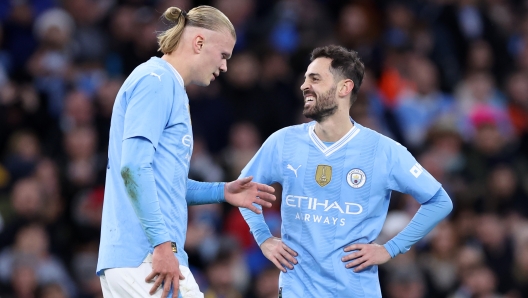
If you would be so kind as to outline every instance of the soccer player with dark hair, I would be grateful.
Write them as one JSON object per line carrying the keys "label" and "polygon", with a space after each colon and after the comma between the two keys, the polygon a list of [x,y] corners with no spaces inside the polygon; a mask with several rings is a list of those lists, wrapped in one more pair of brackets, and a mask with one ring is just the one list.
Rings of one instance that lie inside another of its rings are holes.
{"label": "soccer player with dark hair", "polygon": [[[304,115],[315,121],[282,129],[270,136],[242,172],[242,176],[253,175],[256,181],[266,184],[279,183],[283,186],[281,213],[282,221],[281,238],[273,237],[261,214],[253,213],[240,209],[263,253],[282,271],[279,280],[280,294],[284,297],[369,297],[381,297],[377,266],[406,251],[452,211],[452,202],[443,188],[415,159],[406,149],[398,143],[354,121],[349,115],[349,111],[357,96],[364,74],[364,66],[357,53],[338,46],[332,45],[318,48],[313,51],[301,90],[304,96]],[[383,245],[374,243],[382,228],[388,211],[390,197],[393,190],[412,195],[422,206],[405,229]]]}

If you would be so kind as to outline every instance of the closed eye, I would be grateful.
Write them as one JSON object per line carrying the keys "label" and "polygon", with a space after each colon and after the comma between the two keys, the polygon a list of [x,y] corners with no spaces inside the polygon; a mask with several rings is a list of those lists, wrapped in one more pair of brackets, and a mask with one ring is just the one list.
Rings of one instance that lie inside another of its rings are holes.
{"label": "closed eye", "polygon": [[316,73],[310,73],[304,78],[308,77],[312,82],[316,82],[320,81],[320,75]]}

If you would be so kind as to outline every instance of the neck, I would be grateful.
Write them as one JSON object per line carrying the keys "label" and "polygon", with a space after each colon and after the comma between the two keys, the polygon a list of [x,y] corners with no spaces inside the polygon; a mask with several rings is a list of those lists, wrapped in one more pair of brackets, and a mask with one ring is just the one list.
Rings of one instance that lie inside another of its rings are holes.
{"label": "neck", "polygon": [[166,61],[174,67],[178,72],[181,76],[184,82],[184,86],[186,87],[190,82],[191,68],[190,70],[189,60],[191,59],[186,59],[184,55],[178,53],[178,48],[177,50],[173,52],[168,54],[165,54],[160,58]]}
{"label": "neck", "polygon": [[347,133],[348,133],[353,126],[348,111],[341,110],[339,107],[335,114],[321,121],[316,123],[315,128],[315,132],[321,141],[328,142],[335,142],[339,140]]}

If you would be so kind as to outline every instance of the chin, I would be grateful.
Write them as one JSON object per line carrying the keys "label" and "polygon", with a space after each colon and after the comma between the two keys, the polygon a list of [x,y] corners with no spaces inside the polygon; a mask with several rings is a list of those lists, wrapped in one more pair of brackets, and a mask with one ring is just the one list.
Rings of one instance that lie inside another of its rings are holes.
{"label": "chin", "polygon": [[203,87],[206,87],[210,85],[211,83],[211,81],[203,81],[195,83],[195,85]]}
{"label": "chin", "polygon": [[309,112],[303,112],[303,116],[305,117],[313,120],[313,116],[314,116],[311,112],[307,111]]}

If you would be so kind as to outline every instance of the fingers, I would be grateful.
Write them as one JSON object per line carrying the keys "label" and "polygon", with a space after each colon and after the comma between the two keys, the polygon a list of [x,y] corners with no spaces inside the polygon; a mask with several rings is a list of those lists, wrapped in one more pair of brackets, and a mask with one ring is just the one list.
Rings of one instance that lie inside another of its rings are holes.
{"label": "fingers", "polygon": [[269,193],[271,194],[275,192],[275,189],[272,187],[271,186],[259,183],[255,183],[257,184],[257,188],[260,192],[264,192]]}
{"label": "fingers", "polygon": [[345,247],[344,251],[347,252],[356,250],[360,250],[364,248],[367,245],[365,244],[353,244],[346,247]]}
{"label": "fingers", "polygon": [[[348,263],[344,266],[347,268],[352,268],[357,266],[361,264],[362,268],[365,268],[364,263],[369,260],[368,259],[365,255],[367,254],[366,253],[364,249],[366,247],[365,244],[352,244],[344,249],[345,252],[354,251],[354,252],[342,257],[342,261],[344,262],[353,261]],[[354,269],[354,272],[359,272],[357,271],[363,270],[358,268]]]}
{"label": "fingers", "polygon": [[377,264],[381,264],[387,261],[380,262],[378,259],[380,258],[377,255],[377,250],[378,245],[374,244],[354,244],[349,246],[344,249],[344,252],[355,251],[341,258],[343,262],[350,262],[345,265],[346,268],[354,268],[354,272],[360,272],[368,267]]}
{"label": "fingers", "polygon": [[246,207],[248,209],[252,211],[257,214],[261,214],[262,213],[261,209],[260,209],[256,207],[252,204],[250,204],[250,205]]}
{"label": "fingers", "polygon": [[271,207],[271,203],[268,203],[276,200],[276,199],[275,195],[269,193],[263,192],[258,192],[257,197],[264,201],[267,206],[268,204],[270,208]]}
{"label": "fingers", "polygon": [[354,252],[356,253],[352,253],[347,255],[343,257],[342,256],[342,261],[345,262],[355,259],[359,257],[363,256],[363,253],[359,252]]}
{"label": "fingers", "polygon": [[285,259],[285,258],[282,254],[278,254],[276,258],[277,258],[280,263],[284,266],[285,266],[291,270],[293,270],[293,265]]}
{"label": "fingers", "polygon": [[[166,298],[168,295],[170,291],[172,283],[172,277],[171,279],[168,275],[165,277],[165,281],[163,286],[163,290],[161,298]],[[177,292],[178,289],[175,284],[175,291],[173,292]]]}
{"label": "fingers", "polygon": [[164,279],[164,275],[159,275],[157,279],[155,280],[154,284],[149,293],[150,295],[154,295],[154,294],[158,288],[159,288],[161,284]]}
{"label": "fingers", "polygon": [[253,177],[251,176],[247,177],[246,177],[239,179],[240,183],[240,185],[244,185],[249,183],[251,182]]}
{"label": "fingers", "polygon": [[361,264],[361,265],[354,269],[354,273],[355,271],[356,273],[361,271],[372,265],[369,261],[365,261],[365,262]]}
{"label": "fingers", "polygon": [[274,265],[280,270],[285,273],[287,272],[285,268],[281,265],[277,259],[274,258],[271,260]]}
{"label": "fingers", "polygon": [[176,298],[178,297],[179,287],[180,280],[184,280],[186,278],[180,270],[177,278],[175,275],[172,281],[172,287],[173,291],[172,298]]}
{"label": "fingers", "polygon": [[285,273],[287,272],[285,268],[289,268],[291,270],[295,269],[294,268],[293,264],[298,264],[298,262],[294,256],[297,256],[297,253],[286,245],[278,238],[270,238],[264,242],[261,246],[262,251],[267,258],[280,270]]}
{"label": "fingers", "polygon": [[282,242],[283,249],[284,249],[291,255],[296,257],[297,256],[298,256],[297,252],[296,252],[285,244],[283,243]]}
{"label": "fingers", "polygon": [[[297,264],[297,261],[294,256],[287,251],[282,249],[281,254],[288,262],[288,265],[292,265],[289,263]],[[293,269],[293,266],[291,266],[291,268],[288,266],[291,269]]]}
{"label": "fingers", "polygon": [[270,208],[272,205],[271,203],[266,201],[261,198],[256,198],[254,202],[257,204],[258,204],[264,207]]}
{"label": "fingers", "polygon": [[160,273],[158,273],[154,271],[153,271],[145,278],[145,282],[149,283],[153,281],[152,280]]}
{"label": "fingers", "polygon": [[178,277],[174,276],[174,278],[172,280],[172,290],[173,288],[172,298],[176,298],[178,297],[179,287],[179,280],[184,279],[183,274],[182,276],[181,271]]}
{"label": "fingers", "polygon": [[361,257],[354,260],[353,261],[346,264],[346,268],[352,268],[357,266],[367,261],[367,258],[363,257]]}

